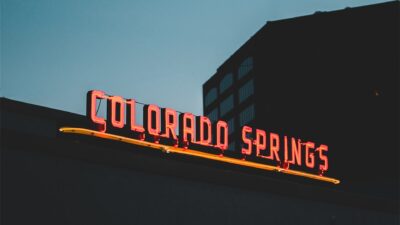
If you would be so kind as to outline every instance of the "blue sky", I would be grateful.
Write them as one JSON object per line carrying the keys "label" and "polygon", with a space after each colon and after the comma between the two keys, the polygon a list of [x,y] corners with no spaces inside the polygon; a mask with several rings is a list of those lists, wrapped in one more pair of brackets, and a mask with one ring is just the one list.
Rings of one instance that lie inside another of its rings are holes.
{"label": "blue sky", "polygon": [[86,92],[92,89],[100,89],[111,95],[120,95],[126,98],[134,98],[142,102],[150,103],[202,115],[202,85],[226,59],[268,21],[294,17],[313,13],[317,11],[328,11],[382,2],[378,0],[215,0],[189,1],[177,0],[161,1],[137,0],[1,0],[1,69],[0,94],[4,97],[81,114],[85,114]]}

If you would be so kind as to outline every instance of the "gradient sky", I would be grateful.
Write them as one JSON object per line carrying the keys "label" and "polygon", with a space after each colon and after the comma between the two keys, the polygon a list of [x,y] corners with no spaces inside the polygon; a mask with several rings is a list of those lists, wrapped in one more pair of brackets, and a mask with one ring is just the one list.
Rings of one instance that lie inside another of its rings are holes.
{"label": "gradient sky", "polygon": [[1,69],[0,94],[4,97],[81,114],[85,114],[86,92],[92,89],[100,89],[111,95],[120,95],[126,98],[134,98],[142,102],[150,103],[202,115],[202,85],[225,60],[268,21],[312,14],[316,11],[328,11],[382,2],[378,0],[217,0],[186,1],[182,0],[157,1],[140,0],[1,0]]}

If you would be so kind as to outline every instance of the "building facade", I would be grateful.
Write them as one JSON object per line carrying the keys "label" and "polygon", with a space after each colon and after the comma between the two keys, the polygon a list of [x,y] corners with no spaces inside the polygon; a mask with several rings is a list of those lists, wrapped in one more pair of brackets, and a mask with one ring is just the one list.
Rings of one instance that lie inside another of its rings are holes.
{"label": "building facade", "polygon": [[228,122],[230,131],[230,151],[240,156],[242,147],[242,126],[247,125],[283,135],[298,137],[303,140],[314,140],[329,145],[330,168],[328,172],[331,176],[344,178],[343,186],[358,192],[365,192],[398,199],[399,155],[399,100],[400,71],[399,66],[399,26],[399,1],[390,2],[329,12],[317,12],[311,15],[269,22],[258,31],[219,67],[214,75],[203,84],[203,112],[213,120],[222,119]]}
{"label": "building facade", "polygon": [[247,224],[277,224],[281,225],[300,224],[364,224],[398,224],[399,220],[396,201],[339,191],[336,184],[318,185],[317,180],[306,183],[286,181],[283,175],[272,178],[268,176],[269,172],[245,168],[224,163],[157,151],[151,148],[103,139],[98,137],[64,133],[60,132],[60,127],[90,127],[90,123],[85,116],[2,98],[0,98],[1,132],[1,210],[0,223],[6,225],[35,223],[46,224]]}
{"label": "building facade", "polygon": [[[103,98],[114,113],[100,118],[111,129],[101,133],[92,117],[95,107],[85,116],[0,97],[0,186],[0,223],[6,225],[35,223],[42,224],[269,224],[287,225],[296,224],[364,225],[399,224],[398,173],[399,72],[398,29],[399,7],[398,1],[376,5],[314,15],[269,23],[222,65],[214,76],[204,86],[205,113],[213,120],[222,118],[228,121],[233,142],[242,125],[247,124],[267,130],[329,144],[330,166],[329,175],[340,179],[340,185],[302,177],[289,178],[288,174],[222,161],[226,160],[256,163],[231,156],[239,153],[240,145],[221,155],[200,150],[196,152],[190,149],[176,147],[153,140],[141,140],[132,130],[132,117],[124,119],[123,112],[132,113],[133,102],[125,99],[108,96]],[[87,104],[96,106],[98,100],[90,98]],[[122,110],[122,105],[132,103],[126,111]],[[373,17],[376,22],[366,25]],[[77,131],[86,129],[86,135]],[[198,157],[201,153],[209,157]]]}

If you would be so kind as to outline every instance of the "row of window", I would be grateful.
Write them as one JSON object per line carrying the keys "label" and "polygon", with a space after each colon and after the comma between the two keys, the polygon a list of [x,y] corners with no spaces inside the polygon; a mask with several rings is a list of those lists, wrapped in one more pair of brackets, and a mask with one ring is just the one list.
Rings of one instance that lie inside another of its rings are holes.
{"label": "row of window", "polygon": [[[239,116],[240,121],[240,127],[241,127],[249,123],[253,120],[254,120],[254,105],[252,104],[241,112]],[[229,119],[227,123],[228,123],[229,131],[229,135],[233,133],[235,131],[235,127],[234,118],[230,118],[232,119]],[[236,149],[236,143],[234,140],[229,143],[229,145],[228,150],[233,151],[237,150]]]}
{"label": "row of window", "polygon": [[211,111],[210,112],[207,116],[212,122],[216,122],[218,119],[218,108],[216,108]]}
{"label": "row of window", "polygon": [[211,88],[205,96],[204,102],[205,106],[208,106],[209,105],[217,99],[217,90],[214,86],[214,88]]}
{"label": "row of window", "polygon": [[[241,103],[254,94],[254,83],[253,79],[252,79],[247,82],[241,87],[240,87],[238,92],[239,96],[239,103]],[[231,94],[220,103],[220,116],[223,116],[234,108],[234,99],[233,94]],[[213,110],[212,114],[209,119],[211,119],[215,117],[215,121],[218,116],[216,110]],[[207,96],[206,97],[206,104],[208,101],[209,94],[216,95],[216,89],[215,92],[209,92]]]}
{"label": "row of window", "polygon": [[243,102],[245,100],[249,97],[254,94],[254,89],[253,78],[246,83],[239,89],[239,103]]}
{"label": "row of window", "polygon": [[[248,57],[239,65],[238,72],[238,80],[239,80],[247,75],[253,68],[253,59],[252,57]],[[219,93],[221,94],[225,92],[227,90],[233,85],[234,77],[233,73],[227,73],[221,80],[219,84]],[[216,100],[218,96],[218,92],[216,87],[214,87],[209,90],[205,96],[205,98],[204,103],[206,107],[212,103]]]}
{"label": "row of window", "polygon": [[[239,101],[239,103],[241,103],[254,94],[254,84],[253,79],[251,79],[241,87],[240,87],[238,92],[239,96],[238,95]],[[223,116],[232,110],[233,110],[234,106],[234,98],[233,94],[231,94],[223,100],[222,101],[219,106],[220,111],[220,115],[221,117]]]}
{"label": "row of window", "polygon": [[219,89],[220,93],[221,94],[227,90],[228,88],[232,86],[233,82],[233,74],[231,73],[229,73],[225,75],[221,81],[219,85]]}
{"label": "row of window", "polygon": [[235,129],[234,123],[235,125],[234,120],[234,118],[232,118],[226,123],[228,123],[228,127],[229,131],[228,133],[229,135],[233,133]]}
{"label": "row of window", "polygon": [[242,126],[249,123],[250,122],[254,119],[254,106],[253,104],[251,105],[245,109],[240,113],[239,120],[240,126]]}
{"label": "row of window", "polygon": [[[254,104],[251,104],[251,105],[244,109],[239,115],[239,123],[240,127],[241,127],[249,123],[253,120],[254,120],[255,115],[254,110]],[[218,119],[218,108],[216,108],[210,112],[207,116],[212,122],[216,122]],[[235,125],[234,118],[232,118],[228,120],[227,121],[229,129],[229,135],[233,133],[235,130]]]}
{"label": "row of window", "polygon": [[236,145],[235,147],[235,141],[233,141],[229,143],[228,148],[229,151],[235,151],[236,149],[235,150]]}
{"label": "row of window", "polygon": [[238,72],[238,78],[239,80],[244,77],[252,70],[253,66],[253,59],[252,57],[248,57],[243,61],[239,67]]}
{"label": "row of window", "polygon": [[223,116],[234,108],[234,101],[233,94],[230,95],[220,103],[220,114],[221,118]]}

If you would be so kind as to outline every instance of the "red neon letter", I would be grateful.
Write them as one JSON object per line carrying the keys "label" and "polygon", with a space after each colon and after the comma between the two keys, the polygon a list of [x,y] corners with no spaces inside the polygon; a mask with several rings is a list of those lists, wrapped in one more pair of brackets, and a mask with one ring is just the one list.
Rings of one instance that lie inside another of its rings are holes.
{"label": "red neon letter", "polygon": [[205,146],[209,146],[211,143],[212,139],[211,126],[211,122],[209,119],[209,118],[202,116],[197,116],[196,119],[196,135],[197,143],[198,143]]}
{"label": "red neon letter", "polygon": [[178,139],[175,131],[177,126],[177,114],[175,110],[168,108],[163,108],[162,111],[162,131],[163,135],[162,136],[166,138],[171,138],[175,140],[177,140]]}
{"label": "red neon letter", "polygon": [[[185,142],[190,142],[194,143],[195,141],[195,119],[193,114],[189,113],[181,113],[179,117],[179,132],[180,140],[182,143]],[[187,136],[190,135],[190,138]]]}
{"label": "red neon letter", "polygon": [[323,162],[324,160],[324,165],[319,165],[319,169],[323,171],[327,171],[328,169],[328,157],[322,153],[325,151],[328,151],[328,146],[326,145],[320,145],[318,149],[319,151],[319,157]]}
{"label": "red neon letter", "polygon": [[265,150],[266,148],[266,132],[264,130],[256,129],[256,144],[255,142],[256,148],[256,156],[259,156],[261,150]]}
{"label": "red neon letter", "polygon": [[124,116],[125,110],[124,108],[125,106],[123,98],[119,96],[112,96],[108,98],[107,109],[107,116],[108,122],[110,122],[113,127],[119,128],[123,128],[124,126],[125,121]]}
{"label": "red neon letter", "polygon": [[158,106],[150,104],[151,105],[145,105],[144,108],[144,121],[148,134],[152,135],[157,136],[159,135],[161,130],[160,113],[160,109]]}
{"label": "red neon letter", "polygon": [[296,164],[300,166],[302,165],[301,160],[301,140],[297,140],[297,146],[296,144],[296,140],[295,138],[291,138],[291,143],[292,155],[292,159],[288,161],[290,162],[288,163],[295,164]]}
{"label": "red neon letter", "polygon": [[288,143],[287,136],[284,136],[284,161],[285,163],[288,162]]}
{"label": "red neon letter", "polygon": [[99,99],[105,99],[106,97],[104,92],[102,91],[96,90],[92,90],[87,93],[87,117],[94,123],[98,125],[98,130],[101,132],[105,132],[106,130],[106,122],[104,118],[97,117],[96,112],[96,100]]}
{"label": "red neon letter", "polygon": [[135,124],[136,118],[136,103],[134,99],[130,99],[126,101],[127,109],[127,124],[130,124],[130,129],[133,131],[142,133],[145,131],[143,127]]}
{"label": "red neon letter", "polygon": [[247,144],[247,150],[246,148],[242,148],[241,153],[247,155],[251,155],[252,151],[252,140],[249,138],[247,138],[247,133],[252,133],[252,128],[248,126],[243,126],[242,131],[242,140],[244,144]]}
{"label": "red neon letter", "polygon": [[278,153],[280,146],[279,135],[274,133],[270,133],[270,155],[266,157],[266,158],[274,160],[274,156],[275,157],[277,161],[281,161],[280,160]]}
{"label": "red neon letter", "polygon": [[315,162],[314,163],[315,159],[314,153],[309,152],[310,150],[315,148],[315,143],[311,142],[308,142],[306,143],[305,144],[306,163],[306,166],[310,168],[314,168]]}
{"label": "red neon letter", "polygon": [[[218,121],[216,127],[216,147],[222,150],[223,151],[227,149],[228,147],[228,126],[226,122],[224,121]],[[222,140],[223,138],[223,142],[222,144]]]}

